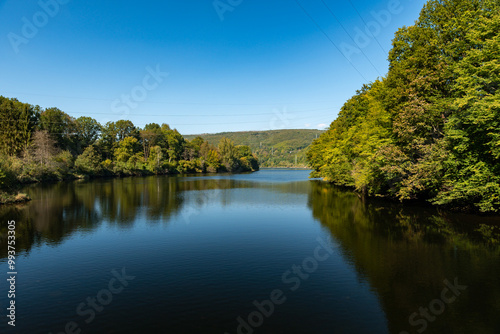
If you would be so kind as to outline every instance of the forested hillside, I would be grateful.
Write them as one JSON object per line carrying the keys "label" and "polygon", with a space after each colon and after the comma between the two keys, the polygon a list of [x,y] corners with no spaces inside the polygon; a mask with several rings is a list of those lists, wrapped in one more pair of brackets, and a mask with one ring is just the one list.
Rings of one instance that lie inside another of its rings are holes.
{"label": "forested hillside", "polygon": [[149,123],[143,128],[136,127],[130,120],[121,120],[100,125],[95,119],[88,117],[74,118],[57,108],[44,109],[13,99],[0,96],[0,124],[2,128],[0,132],[0,202],[12,199],[12,194],[19,183],[55,180],[78,177],[137,175],[155,174],[252,171],[259,169],[258,161],[248,146],[236,145],[227,138],[221,137],[217,143],[211,144],[197,136],[188,142],[176,129],[172,129],[166,124]]}
{"label": "forested hillside", "polygon": [[[235,142],[244,145],[248,145],[256,155],[262,167],[307,167],[306,151],[313,140],[319,137],[324,131],[319,130],[301,129],[288,129],[286,130],[252,131],[240,132],[226,132],[215,134],[203,134],[199,135],[210,143],[213,144],[217,143],[221,138],[226,137]],[[198,135],[185,135],[185,139],[193,139]]]}
{"label": "forested hillside", "polygon": [[310,165],[314,170],[312,175],[322,177],[334,184],[351,187],[362,193],[374,196],[387,196],[401,200],[425,199],[437,205],[486,212],[499,212],[500,205],[500,2],[487,0],[430,0],[424,7],[415,25],[399,29],[395,35],[389,57],[389,71],[386,77],[364,86],[342,107],[338,117],[324,134],[313,143],[307,154]]}

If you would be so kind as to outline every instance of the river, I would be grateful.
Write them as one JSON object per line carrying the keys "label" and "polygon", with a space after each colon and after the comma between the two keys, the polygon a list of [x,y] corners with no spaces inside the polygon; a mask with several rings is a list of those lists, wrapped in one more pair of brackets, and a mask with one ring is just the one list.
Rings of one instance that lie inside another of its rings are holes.
{"label": "river", "polygon": [[8,286],[2,278],[0,333],[11,333],[252,333],[500,333],[500,218],[444,212],[428,206],[403,205],[382,201],[361,199],[352,192],[338,189],[318,180],[309,180],[307,170],[265,169],[251,174],[128,178],[54,183],[29,186],[24,190],[34,199],[26,205],[0,207],[1,225],[0,265],[3,277],[7,277],[7,221],[16,221],[16,328],[7,324]]}

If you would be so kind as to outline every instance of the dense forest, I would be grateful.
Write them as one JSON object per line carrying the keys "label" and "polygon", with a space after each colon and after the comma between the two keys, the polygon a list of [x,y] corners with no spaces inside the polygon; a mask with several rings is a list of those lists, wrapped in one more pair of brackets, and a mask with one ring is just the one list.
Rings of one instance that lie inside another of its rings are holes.
{"label": "dense forest", "polygon": [[131,121],[121,120],[100,125],[95,119],[88,117],[74,118],[57,108],[44,109],[13,99],[0,96],[0,123],[2,127],[0,134],[0,202],[23,200],[14,195],[17,186],[22,183],[100,176],[119,176],[156,174],[253,171],[259,169],[258,161],[249,146],[237,145],[227,138],[221,137],[216,147],[198,136],[188,142],[176,129],[172,129],[166,124],[147,123],[142,129],[135,126]]}
{"label": "dense forest", "polygon": [[307,167],[307,161],[306,152],[313,140],[319,137],[325,131],[310,129],[286,129],[282,130],[256,131],[228,132],[213,134],[189,135],[184,137],[187,139],[193,139],[198,135],[212,144],[216,144],[224,137],[228,138],[235,142],[245,145],[248,145],[258,158],[261,167]]}
{"label": "dense forest", "polygon": [[337,118],[325,133],[312,144],[307,154],[310,165],[314,170],[311,176],[322,177],[337,185],[352,187],[362,194],[395,198],[400,200],[425,199],[434,204],[451,208],[487,212],[498,212],[500,207],[500,4],[497,0],[432,0],[427,2],[414,25],[399,29],[395,35],[389,57],[389,72],[384,78],[363,86],[341,109]]}

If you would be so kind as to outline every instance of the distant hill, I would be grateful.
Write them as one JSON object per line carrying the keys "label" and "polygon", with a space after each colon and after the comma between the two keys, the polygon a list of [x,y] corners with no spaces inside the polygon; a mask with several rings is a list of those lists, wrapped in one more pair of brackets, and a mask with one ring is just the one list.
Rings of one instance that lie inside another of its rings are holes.
{"label": "distant hill", "polygon": [[[230,139],[237,145],[248,145],[257,156],[261,167],[306,167],[307,163],[305,154],[306,150],[313,140],[321,135],[324,131],[320,130],[300,129],[292,129],[288,130],[251,131],[239,132],[226,132],[214,134],[199,134],[212,145],[217,145],[221,138],[226,137]],[[184,135],[186,139],[191,140],[199,135]]]}

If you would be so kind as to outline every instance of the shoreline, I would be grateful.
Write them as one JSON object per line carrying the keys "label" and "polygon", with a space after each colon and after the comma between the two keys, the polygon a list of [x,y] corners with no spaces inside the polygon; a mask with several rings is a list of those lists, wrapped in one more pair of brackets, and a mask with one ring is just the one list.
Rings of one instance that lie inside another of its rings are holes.
{"label": "shoreline", "polygon": [[412,207],[416,206],[429,208],[446,211],[452,213],[470,214],[485,217],[500,217],[500,212],[483,212],[473,209],[472,205],[459,207],[448,205],[440,205],[434,204],[425,199],[409,199],[401,201],[396,198],[388,196],[363,194],[357,191],[354,187],[339,185],[321,178],[314,178],[316,179],[311,179],[329,186],[346,191],[352,192],[354,194],[363,201],[366,200],[401,205],[405,207]]}
{"label": "shoreline", "polygon": [[20,193],[13,194],[9,194],[5,192],[1,191],[3,192],[0,192],[0,205],[6,205],[21,204],[26,203],[32,200],[27,194],[19,192]]}
{"label": "shoreline", "polygon": [[[17,182],[15,187],[24,187],[37,184],[54,184],[63,182],[87,181],[101,179],[116,179],[138,177],[163,176],[194,175],[198,175],[202,176],[207,175],[214,175],[227,173],[232,174],[252,173],[262,169],[260,168],[256,170],[240,171],[228,172],[230,171],[219,171],[211,173],[207,172],[183,173],[168,172],[164,173],[148,173],[126,174],[89,175],[75,174],[68,175],[61,179],[54,179],[32,180],[25,182]],[[10,193],[0,190],[0,206],[5,205],[24,204],[29,202],[33,199],[25,193],[22,192]]]}

